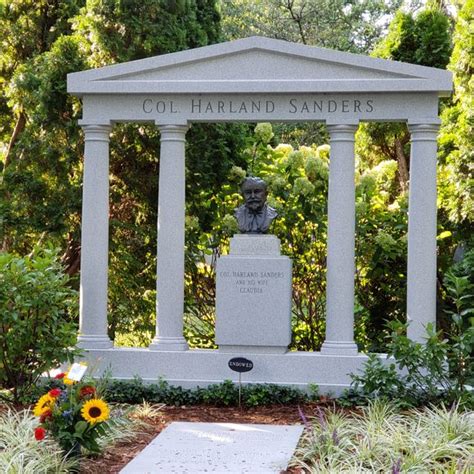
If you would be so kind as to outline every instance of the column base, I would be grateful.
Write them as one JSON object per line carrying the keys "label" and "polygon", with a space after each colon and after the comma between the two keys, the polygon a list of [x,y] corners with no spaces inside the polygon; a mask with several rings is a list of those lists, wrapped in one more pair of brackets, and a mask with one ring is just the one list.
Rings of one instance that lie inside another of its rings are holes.
{"label": "column base", "polygon": [[231,354],[284,354],[288,352],[288,346],[265,346],[233,345],[218,345],[218,353]]}
{"label": "column base", "polygon": [[358,355],[358,350],[357,345],[352,341],[325,341],[322,346],[320,352],[321,354],[336,355]]}
{"label": "column base", "polygon": [[79,335],[76,346],[82,349],[111,349],[115,346],[108,336],[98,335]]}
{"label": "column base", "polygon": [[168,337],[156,336],[152,341],[149,346],[149,350],[156,351],[186,351],[189,349],[188,345],[186,341],[183,337]]}

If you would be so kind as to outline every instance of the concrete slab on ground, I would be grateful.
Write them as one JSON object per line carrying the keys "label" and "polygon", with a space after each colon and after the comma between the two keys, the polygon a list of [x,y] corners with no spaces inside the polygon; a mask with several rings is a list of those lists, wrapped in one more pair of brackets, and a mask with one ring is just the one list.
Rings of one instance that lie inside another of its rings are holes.
{"label": "concrete slab on ground", "polygon": [[173,422],[165,429],[140,453],[122,470],[120,474],[146,474],[165,473],[169,474],[232,473],[278,473],[287,468],[303,430],[303,425],[279,425],[215,423]]}

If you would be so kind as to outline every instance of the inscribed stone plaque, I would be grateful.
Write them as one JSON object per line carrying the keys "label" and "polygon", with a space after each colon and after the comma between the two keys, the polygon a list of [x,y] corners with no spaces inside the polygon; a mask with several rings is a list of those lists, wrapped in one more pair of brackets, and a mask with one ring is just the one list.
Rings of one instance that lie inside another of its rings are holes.
{"label": "inscribed stone plaque", "polygon": [[138,474],[171,473],[188,474],[213,473],[279,473],[287,468],[288,463],[295,449],[303,430],[301,425],[286,426],[282,425],[261,425],[222,423],[205,423],[173,422],[165,429],[134,459],[122,470],[120,474]]}
{"label": "inscribed stone plaque", "polygon": [[[218,259],[216,270],[216,342],[221,350],[235,350],[279,352],[285,352],[291,340],[291,261],[288,257],[280,255],[278,239],[272,235],[247,235],[236,235],[231,242],[231,253]],[[233,254],[233,249],[237,250],[237,254]]]}

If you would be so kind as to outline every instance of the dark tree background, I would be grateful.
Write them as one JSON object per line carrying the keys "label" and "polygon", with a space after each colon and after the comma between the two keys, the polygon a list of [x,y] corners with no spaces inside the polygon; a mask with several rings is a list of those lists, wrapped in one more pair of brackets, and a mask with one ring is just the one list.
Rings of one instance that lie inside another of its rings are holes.
{"label": "dark tree background", "polygon": [[[418,2],[387,1],[263,0],[258,2],[203,0],[0,0],[0,251],[26,255],[36,245],[60,248],[65,268],[77,287],[80,268],[80,228],[83,139],[77,120],[81,117],[81,102],[66,92],[67,73],[196,47],[258,33],[277,38],[442,68],[449,67],[455,75],[455,93],[452,101],[443,101],[439,159],[440,191],[439,233],[440,299],[443,303],[442,274],[451,263],[455,249],[469,251],[474,205],[472,201],[473,123],[472,75],[473,63],[472,39],[473,1],[455,2],[449,13],[444,2],[432,1],[421,9]],[[154,331],[157,196],[159,164],[159,132],[153,125],[122,124],[114,127],[111,140],[110,164],[110,221],[109,332],[118,342],[146,344]],[[406,259],[403,236],[406,231],[406,194],[409,187],[409,137],[405,124],[362,125],[357,143],[361,181],[358,198],[357,303],[356,314],[364,321],[357,329],[374,341],[374,348],[381,347],[381,329],[387,320],[404,317]],[[233,228],[228,214],[237,201],[237,183],[255,156],[260,156],[263,164],[273,154],[265,151],[264,141],[248,125],[194,124],[187,135],[187,206],[186,291],[187,337],[195,344],[212,347],[214,282],[212,268],[205,264],[205,256],[214,257],[222,251]],[[294,347],[317,348],[324,328],[324,236],[298,220],[311,206],[305,193],[309,188],[301,171],[276,170],[274,184],[277,193],[279,173],[300,187],[291,204],[294,228],[279,228],[286,246],[311,238],[312,250],[302,248],[295,261],[301,284],[295,291],[298,335]],[[276,124],[269,142],[274,150],[280,142],[318,147],[328,138],[322,125],[301,124],[295,125]],[[313,197],[324,210],[325,189],[322,184]],[[396,178],[384,186],[376,178],[394,170]],[[315,263],[319,270],[314,283],[307,271]],[[319,211],[317,224],[324,228],[324,216]]]}

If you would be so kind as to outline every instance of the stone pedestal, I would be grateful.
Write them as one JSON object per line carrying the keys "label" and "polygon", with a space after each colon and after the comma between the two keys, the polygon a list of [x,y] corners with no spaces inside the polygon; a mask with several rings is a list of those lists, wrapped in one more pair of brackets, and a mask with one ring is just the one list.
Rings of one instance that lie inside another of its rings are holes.
{"label": "stone pedestal", "polygon": [[259,353],[285,353],[291,341],[291,312],[292,262],[288,257],[280,255],[280,240],[273,235],[262,235],[238,234],[231,239],[230,254],[218,259],[216,271],[216,339],[220,352]]}

